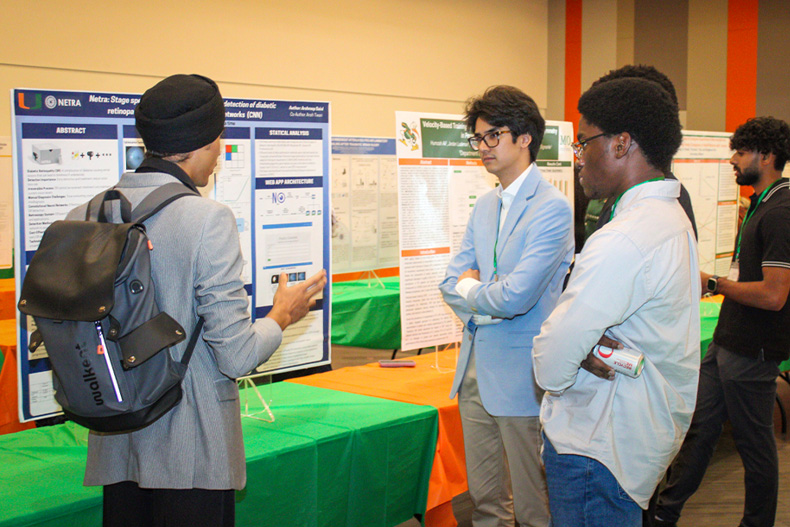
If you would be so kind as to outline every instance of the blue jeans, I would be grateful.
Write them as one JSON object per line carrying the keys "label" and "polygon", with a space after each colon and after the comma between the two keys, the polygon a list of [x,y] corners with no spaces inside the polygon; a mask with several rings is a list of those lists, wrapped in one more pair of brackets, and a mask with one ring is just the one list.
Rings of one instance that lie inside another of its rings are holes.
{"label": "blue jeans", "polygon": [[602,464],[594,459],[583,456],[570,454],[558,454],[549,440],[544,436],[543,460],[545,467],[549,498],[549,504],[553,527],[642,527],[642,511],[639,505],[624,491],[610,471]]}

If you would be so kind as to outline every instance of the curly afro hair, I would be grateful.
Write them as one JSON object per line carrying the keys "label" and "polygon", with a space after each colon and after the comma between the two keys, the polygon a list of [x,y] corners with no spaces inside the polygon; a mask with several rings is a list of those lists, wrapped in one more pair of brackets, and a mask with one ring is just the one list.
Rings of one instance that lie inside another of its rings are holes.
{"label": "curly afro hair", "polygon": [[680,146],[682,138],[677,106],[667,91],[655,82],[639,78],[623,78],[605,82],[592,87],[581,96],[578,103],[578,110],[585,120],[609,136],[624,132],[628,132],[640,148],[649,164],[664,172],[668,171],[673,156]]}
{"label": "curly afro hair", "polygon": [[532,139],[529,148],[532,162],[536,160],[539,152],[545,130],[545,122],[535,101],[521,90],[513,86],[499,85],[488,88],[482,96],[468,99],[466,103],[465,116],[465,121],[467,129],[470,133],[474,133],[477,119],[481,118],[493,126],[498,127],[506,127],[513,132],[512,139],[514,143],[520,135],[529,134]]}
{"label": "curly afro hair", "polygon": [[592,86],[613,80],[623,78],[641,78],[652,81],[657,83],[669,93],[674,103],[679,106],[676,91],[673,83],[665,74],[650,65],[638,64],[640,65],[627,65],[609,72],[594,82]]}
{"label": "curly afro hair", "polygon": [[779,171],[783,170],[786,163],[790,157],[790,128],[787,123],[782,120],[767,116],[751,118],[737,128],[730,140],[730,149],[735,150],[757,151],[762,154],[775,154],[774,168]]}

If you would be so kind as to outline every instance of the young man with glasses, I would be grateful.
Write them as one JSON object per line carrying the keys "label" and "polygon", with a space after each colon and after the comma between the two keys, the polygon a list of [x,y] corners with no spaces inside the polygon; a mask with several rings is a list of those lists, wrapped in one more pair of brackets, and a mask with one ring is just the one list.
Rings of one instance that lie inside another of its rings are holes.
{"label": "young man with glasses", "polygon": [[[664,170],[680,145],[681,135],[677,107],[667,92],[657,84],[643,79],[628,78],[609,81],[590,88],[579,100],[580,123],[574,150],[579,159],[579,179],[587,197],[599,199],[615,198],[608,223],[589,239],[578,256],[566,290],[534,340],[533,361],[537,383],[546,390],[540,414],[545,436],[543,458],[545,465],[553,527],[642,526],[642,514],[660,478],[680,447],[694,409],[699,363],[699,272],[696,241],[691,225],[678,200],[680,182],[664,179]],[[604,335],[644,354],[644,368],[635,378],[619,373],[602,378],[582,368],[588,354]]]}
{"label": "young man with glasses", "polygon": [[469,146],[478,151],[484,167],[499,179],[500,186],[479,198],[471,214],[459,253],[453,257],[440,288],[445,300],[464,323],[463,340],[450,397],[457,395],[463,429],[469,490],[474,507],[473,522],[474,527],[517,525],[545,527],[550,524],[545,482],[540,461],[539,411],[541,394],[532,377],[532,339],[556,303],[573,251],[572,212],[569,200],[543,178],[535,163],[546,125],[534,101],[515,87],[497,86],[488,89],[482,97],[468,100],[466,110],[466,126],[472,134]]}
{"label": "young man with glasses", "polygon": [[[650,65],[627,65],[610,72],[596,80],[591,86],[595,86],[604,82],[621,78],[641,78],[658,83],[670,96],[675,104],[678,104],[676,91],[672,82],[666,75]],[[591,201],[588,207],[595,217],[589,235],[604,226],[610,219],[613,198],[605,201],[601,200]],[[681,183],[679,201],[690,220],[693,230],[697,234],[695,219],[690,196],[685,186]],[[671,160],[664,170],[665,178],[674,180],[678,179],[671,173]]]}

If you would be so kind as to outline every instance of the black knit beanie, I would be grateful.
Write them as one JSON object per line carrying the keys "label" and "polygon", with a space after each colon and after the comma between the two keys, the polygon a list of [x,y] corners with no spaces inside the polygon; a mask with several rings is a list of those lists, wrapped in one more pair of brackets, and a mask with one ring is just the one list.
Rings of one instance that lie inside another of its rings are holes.
{"label": "black knit beanie", "polygon": [[211,143],[218,138],[224,129],[225,113],[223,100],[217,85],[209,78],[194,74],[190,75],[178,74],[166,78],[145,92],[135,109],[136,127],[147,149],[162,153],[174,154],[191,152]]}

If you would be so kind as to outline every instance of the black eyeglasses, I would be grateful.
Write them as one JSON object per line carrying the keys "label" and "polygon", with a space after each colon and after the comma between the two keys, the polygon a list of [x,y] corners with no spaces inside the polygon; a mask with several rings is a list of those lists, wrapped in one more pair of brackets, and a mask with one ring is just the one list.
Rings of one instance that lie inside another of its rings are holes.
{"label": "black eyeglasses", "polygon": [[475,135],[468,138],[469,146],[475,151],[479,150],[481,142],[486,144],[486,147],[493,148],[499,145],[501,134],[511,133],[515,133],[509,130],[498,130],[479,135]]}
{"label": "black eyeglasses", "polygon": [[580,160],[587,143],[595,139],[606,135],[605,133],[601,133],[586,139],[583,141],[578,141],[571,144],[571,147],[576,157]]}

